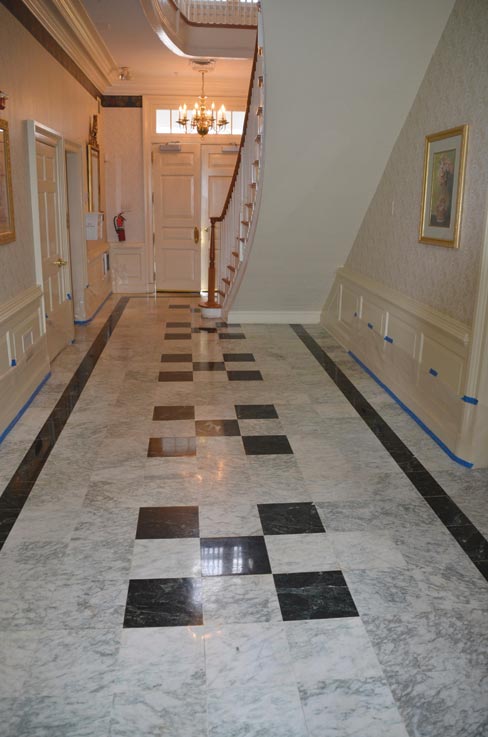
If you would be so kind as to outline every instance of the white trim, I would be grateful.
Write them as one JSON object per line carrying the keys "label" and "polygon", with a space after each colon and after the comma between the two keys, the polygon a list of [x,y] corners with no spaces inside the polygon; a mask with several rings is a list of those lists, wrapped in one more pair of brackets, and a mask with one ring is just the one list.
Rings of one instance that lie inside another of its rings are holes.
{"label": "white trim", "polygon": [[72,0],[68,3],[64,0],[53,0],[49,3],[44,0],[22,0],[37,19],[96,87],[101,91],[115,82],[117,78],[117,64],[99,34],[95,26],[79,0]]}
{"label": "white trim", "polygon": [[320,311],[235,311],[231,310],[228,315],[228,322],[236,322],[252,324],[315,324],[319,323],[321,314]]}
{"label": "white trim", "polygon": [[337,271],[337,278],[346,280],[377,295],[384,300],[396,306],[415,317],[422,320],[467,345],[470,339],[470,327],[440,312],[429,306],[419,302],[398,291],[368,277],[345,267],[340,267]]}
{"label": "white trim", "polygon": [[14,297],[0,304],[0,324],[12,318],[20,311],[42,297],[42,290],[39,285],[35,285],[19,293]]}

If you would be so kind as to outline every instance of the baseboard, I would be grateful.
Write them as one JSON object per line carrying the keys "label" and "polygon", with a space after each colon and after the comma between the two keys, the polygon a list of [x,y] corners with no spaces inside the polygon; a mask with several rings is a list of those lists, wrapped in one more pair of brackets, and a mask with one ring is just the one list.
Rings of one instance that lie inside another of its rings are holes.
{"label": "baseboard", "polygon": [[355,357],[407,408],[454,457],[460,456],[456,451],[460,443],[466,406],[474,398],[466,397],[467,364],[471,334],[469,327],[380,283],[343,267],[338,272],[332,289],[323,311],[322,323],[347,350],[353,352]]}
{"label": "baseboard", "polygon": [[74,321],[75,325],[80,325],[80,326],[89,324],[93,320],[103,307],[108,300],[112,295],[112,294],[111,290],[107,296],[106,296],[98,307],[91,316],[91,317],[85,320],[76,320]]}
{"label": "baseboard", "polygon": [[247,324],[316,324],[320,322],[320,311],[237,311],[231,310],[228,315],[228,322],[235,322]]}

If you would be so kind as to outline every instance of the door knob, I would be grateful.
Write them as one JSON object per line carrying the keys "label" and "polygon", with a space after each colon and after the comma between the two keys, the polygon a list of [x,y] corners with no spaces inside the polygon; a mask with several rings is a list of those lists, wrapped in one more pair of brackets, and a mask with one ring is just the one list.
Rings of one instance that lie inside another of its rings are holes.
{"label": "door knob", "polygon": [[68,262],[61,258],[59,258],[54,261],[53,260],[53,264],[58,266],[59,267],[67,265]]}
{"label": "door knob", "polygon": [[194,228],[194,243],[197,244],[199,243],[200,237],[200,232],[198,227],[196,225]]}

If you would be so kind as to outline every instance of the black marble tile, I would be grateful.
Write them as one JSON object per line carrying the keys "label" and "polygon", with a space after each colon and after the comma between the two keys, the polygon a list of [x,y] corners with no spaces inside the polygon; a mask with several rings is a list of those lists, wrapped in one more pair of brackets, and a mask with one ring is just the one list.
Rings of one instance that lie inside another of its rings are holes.
{"label": "black marble tile", "polygon": [[257,504],[264,535],[295,534],[322,533],[326,532],[314,504],[310,502],[296,503]]}
{"label": "black marble tile", "polygon": [[225,371],[225,366],[224,362],[208,361],[202,361],[198,362],[193,362],[193,371]]}
{"label": "black marble tile", "polygon": [[254,354],[250,353],[223,353],[223,358],[225,362],[255,362]]}
{"label": "black marble tile", "polygon": [[233,323],[217,322],[216,325],[217,328],[238,328],[242,327],[240,323]]}
{"label": "black marble tile", "polygon": [[447,528],[471,525],[470,521],[455,503],[447,496],[440,496],[438,497],[426,497],[425,500],[444,524]]}
{"label": "black marble tile", "polygon": [[153,420],[156,421],[183,420],[193,420],[195,416],[195,410],[194,406],[155,406],[153,413]]}
{"label": "black marble tile", "polygon": [[14,509],[2,508],[0,518],[0,545],[3,545],[7,538],[18,517],[20,510],[18,509]]}
{"label": "black marble tile", "polygon": [[269,435],[265,436],[242,436],[245,451],[247,455],[263,455],[286,454],[291,454],[293,453],[287,437],[283,435]]}
{"label": "black marble tile", "polygon": [[233,370],[228,370],[227,374],[229,381],[262,381],[263,379],[262,375],[260,371]]}
{"label": "black marble tile", "polygon": [[181,340],[179,341],[187,340],[191,340],[191,333],[165,333],[164,336],[164,340]]}
{"label": "black marble tile", "polygon": [[213,327],[196,327],[192,328],[192,333],[196,334],[199,333],[204,333],[213,334],[217,333],[217,329]]}
{"label": "black marble tile", "polygon": [[237,420],[197,420],[195,423],[196,431],[196,435],[200,437],[223,436],[240,436],[240,428]]}
{"label": "black marble tile", "polygon": [[255,404],[257,405],[235,405],[237,419],[278,419],[278,414],[273,404],[263,405]]}
{"label": "black marble tile", "polygon": [[486,561],[480,561],[475,563],[476,566],[485,579],[486,580],[488,581],[488,560],[484,560]]}
{"label": "black marble tile", "polygon": [[248,575],[272,573],[264,538],[260,536],[243,537],[201,538],[201,554],[202,576]]}
{"label": "black marble tile", "polygon": [[163,438],[150,438],[149,441],[147,456],[150,457],[189,457],[196,456],[196,441],[194,437],[165,437]]}
{"label": "black marble tile", "polygon": [[203,625],[202,599],[202,580],[195,578],[175,578],[173,579],[140,579],[130,580],[124,622],[124,628],[145,627],[193,626]]}
{"label": "black marble tile", "polygon": [[241,333],[221,333],[223,332],[219,333],[219,339],[224,340],[233,340],[244,339],[246,338],[245,334]]}
{"label": "black marble tile", "polygon": [[192,353],[186,353],[184,354],[161,354],[161,362],[166,363],[191,363],[193,359]]}
{"label": "black marble tile", "polygon": [[284,621],[354,617],[359,615],[341,570],[321,572],[282,574],[274,574],[274,579],[282,615]]}
{"label": "black marble tile", "polygon": [[432,476],[428,471],[425,470],[420,472],[407,472],[406,475],[420,494],[424,497],[432,497],[447,496],[446,493],[436,480]]}
{"label": "black marble tile", "polygon": [[464,526],[450,527],[449,531],[470,558],[475,563],[488,560],[488,542],[473,524],[469,524]]}
{"label": "black marble tile", "polygon": [[159,372],[159,382],[193,382],[193,371],[169,371],[167,372]]}
{"label": "black marble tile", "polygon": [[166,328],[191,328],[191,322],[187,321],[189,322],[166,322]]}
{"label": "black marble tile", "polygon": [[199,511],[197,506],[180,506],[176,507],[140,507],[136,533],[136,539],[157,539],[180,538],[190,538],[199,536]]}
{"label": "black marble tile", "polygon": [[183,304],[172,304],[174,305],[169,305],[169,308],[172,309],[190,309],[190,305]]}

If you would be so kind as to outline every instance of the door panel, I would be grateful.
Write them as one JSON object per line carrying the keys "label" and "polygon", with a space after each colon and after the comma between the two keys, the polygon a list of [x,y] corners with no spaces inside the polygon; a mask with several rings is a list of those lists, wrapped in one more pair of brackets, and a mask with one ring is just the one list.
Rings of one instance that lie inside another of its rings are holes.
{"label": "door panel", "polygon": [[57,150],[56,146],[36,140],[37,178],[39,213],[40,239],[43,287],[46,315],[46,328],[48,352],[51,361],[73,339],[74,333],[72,301],[67,298],[70,291],[69,266],[66,250],[66,239],[60,231],[61,226],[59,203],[60,193],[63,193],[63,183],[58,181]]}
{"label": "door panel", "polygon": [[163,291],[200,291],[200,240],[195,244],[195,228],[200,228],[200,144],[182,144],[182,151],[160,151],[159,146],[153,146],[153,175],[156,289]]}

